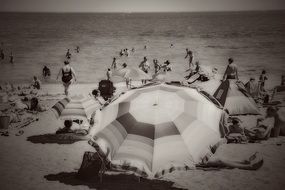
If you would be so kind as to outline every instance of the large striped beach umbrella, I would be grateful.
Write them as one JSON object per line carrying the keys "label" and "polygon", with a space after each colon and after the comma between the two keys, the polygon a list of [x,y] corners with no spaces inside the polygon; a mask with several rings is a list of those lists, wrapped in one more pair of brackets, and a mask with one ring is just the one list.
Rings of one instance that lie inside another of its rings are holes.
{"label": "large striped beach umbrella", "polygon": [[203,159],[207,155],[211,154],[211,147],[220,141],[223,134],[223,111],[213,103],[205,96],[194,89],[164,84],[157,84],[159,85],[150,86],[139,89],[130,90],[115,101],[100,111],[97,115],[99,119],[98,128],[99,131],[94,135],[94,142],[98,151],[106,152],[107,148],[110,150],[109,159],[114,165],[120,168],[130,170],[140,175],[150,177],[159,177],[174,170],[185,170],[193,167]]}
{"label": "large striped beach umbrella", "polygon": [[99,108],[99,104],[94,99],[89,96],[79,95],[77,95],[70,98],[65,98],[56,103],[52,108],[52,110],[55,114],[58,119],[66,120],[70,119],[72,120],[76,119],[83,120],[83,122],[86,122],[91,116],[91,114]]}

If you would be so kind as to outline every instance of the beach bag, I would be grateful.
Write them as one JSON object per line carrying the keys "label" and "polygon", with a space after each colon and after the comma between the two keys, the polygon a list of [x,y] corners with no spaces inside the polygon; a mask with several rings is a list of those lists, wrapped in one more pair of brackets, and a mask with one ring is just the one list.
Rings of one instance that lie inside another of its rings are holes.
{"label": "beach bag", "polygon": [[95,178],[99,179],[99,173],[102,167],[102,160],[98,154],[97,152],[90,152],[88,151],[84,153],[83,160],[80,169],[79,169],[77,174],[77,178],[82,179],[86,179]]}

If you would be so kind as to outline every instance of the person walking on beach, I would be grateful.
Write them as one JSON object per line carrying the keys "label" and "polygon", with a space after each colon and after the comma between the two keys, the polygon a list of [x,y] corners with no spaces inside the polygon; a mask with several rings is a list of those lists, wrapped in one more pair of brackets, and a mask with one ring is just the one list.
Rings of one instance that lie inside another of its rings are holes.
{"label": "person walking on beach", "polygon": [[13,64],[14,62],[14,58],[12,50],[10,54],[10,59],[9,63]]}
{"label": "person walking on beach", "polygon": [[59,71],[59,72],[57,76],[57,80],[60,75],[62,76],[62,80],[64,88],[65,95],[68,96],[68,91],[69,87],[71,84],[73,77],[75,82],[76,81],[76,77],[74,69],[70,66],[68,61],[64,61],[64,65]]}
{"label": "person walking on beach", "polygon": [[160,71],[160,66],[157,59],[153,59],[154,68],[155,70],[155,74],[158,73],[159,69]]}
{"label": "person walking on beach", "polygon": [[46,66],[44,66],[42,73],[44,78],[49,77],[51,74],[50,69]]}
{"label": "person walking on beach", "polygon": [[233,58],[229,58],[228,61],[228,65],[223,76],[223,80],[230,79],[234,79],[239,80],[238,75],[238,69],[236,65],[237,64],[232,63],[234,62]]}
{"label": "person walking on beach", "polygon": [[264,70],[262,70],[262,72],[259,78],[260,87],[260,91],[265,91],[264,86],[265,86],[265,82],[268,78],[266,76],[266,71]]}
{"label": "person walking on beach", "polygon": [[117,69],[117,65],[116,58],[115,56],[113,59],[112,65],[111,63],[111,68],[113,69]]}
{"label": "person walking on beach", "polygon": [[188,56],[189,58],[189,69],[193,68],[194,64],[193,66],[193,52],[187,48],[186,49],[186,53],[185,60]]}
{"label": "person walking on beach", "polygon": [[67,59],[71,59],[71,55],[70,50],[69,48],[66,53],[66,57]]}
{"label": "person walking on beach", "polygon": [[107,80],[111,80],[112,72],[110,68],[109,67],[106,73],[107,79]]}

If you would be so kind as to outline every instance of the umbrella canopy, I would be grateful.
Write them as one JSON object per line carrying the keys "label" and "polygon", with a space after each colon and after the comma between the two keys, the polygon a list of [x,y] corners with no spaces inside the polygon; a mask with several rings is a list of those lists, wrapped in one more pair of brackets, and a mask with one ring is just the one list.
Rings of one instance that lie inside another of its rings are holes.
{"label": "umbrella canopy", "polygon": [[94,139],[98,149],[104,152],[108,147],[110,151],[109,160],[115,165],[121,168],[131,170],[140,175],[151,177],[159,177],[174,170],[194,168],[195,164],[200,162],[202,158],[211,153],[210,147],[214,145],[221,140],[223,128],[222,123],[223,115],[223,111],[196,90],[189,88],[160,84],[129,91],[98,113],[99,121],[98,127],[99,131],[95,134]]}
{"label": "umbrella canopy", "polygon": [[254,115],[259,115],[260,113],[259,109],[257,105],[251,96],[247,91],[244,86],[243,83],[230,80],[225,80],[227,81],[222,82],[218,89],[216,91],[214,95],[215,98],[219,100],[222,105],[224,105],[224,108],[228,109],[230,115],[245,115],[249,114]]}
{"label": "umbrella canopy", "polygon": [[97,102],[92,98],[90,96],[78,95],[77,95],[70,98],[65,98],[62,100],[56,103],[52,108],[53,112],[55,113],[56,117],[60,119],[65,120],[71,119],[71,120],[75,119],[79,119],[84,121],[85,123],[94,111],[96,111],[99,106],[98,102]]}
{"label": "umbrella canopy", "polygon": [[140,80],[149,80],[153,78],[147,74],[140,69],[139,68],[129,67],[125,67],[127,68],[123,68],[116,70],[113,71],[113,76],[117,76],[125,78],[129,78],[135,81]]}

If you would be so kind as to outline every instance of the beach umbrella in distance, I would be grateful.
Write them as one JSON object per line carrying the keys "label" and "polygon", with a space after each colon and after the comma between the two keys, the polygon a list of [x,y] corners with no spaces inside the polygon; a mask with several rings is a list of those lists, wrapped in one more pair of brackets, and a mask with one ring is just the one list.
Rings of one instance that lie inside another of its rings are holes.
{"label": "beach umbrella in distance", "polygon": [[70,98],[65,98],[56,103],[52,108],[52,110],[57,118],[59,119],[66,120],[77,120],[75,119],[83,120],[84,123],[88,121],[93,113],[98,109],[100,105],[94,99],[89,96],[81,95],[75,95],[77,96],[73,96]]}
{"label": "beach umbrella in distance", "polygon": [[128,91],[113,102],[98,112],[98,130],[94,135],[90,143],[99,151],[104,152],[108,149],[110,150],[109,159],[115,167],[131,171],[138,175],[151,178],[156,177],[160,177],[167,173],[177,170],[185,170],[196,167],[194,165],[201,162],[203,158],[211,153],[211,148],[223,138],[224,132],[222,122],[224,115],[223,110],[215,104],[208,98],[195,89],[185,87],[162,84],[157,84]]}
{"label": "beach umbrella in distance", "polygon": [[134,81],[145,80],[150,80],[153,78],[147,74],[140,69],[139,68],[131,67],[127,67],[125,68],[118,69],[113,71],[113,76],[118,76],[126,79],[128,78]]}

